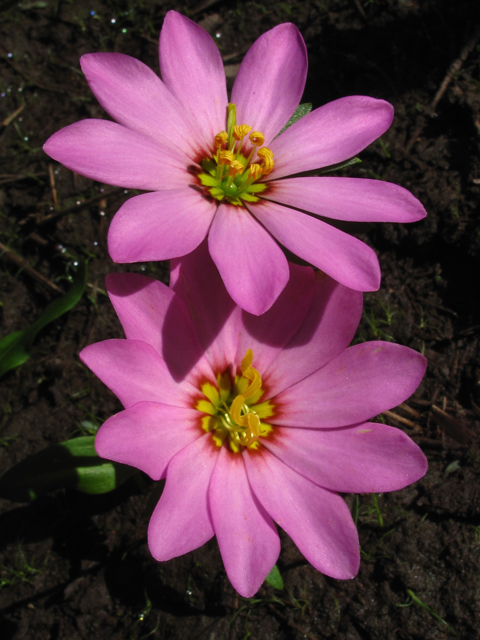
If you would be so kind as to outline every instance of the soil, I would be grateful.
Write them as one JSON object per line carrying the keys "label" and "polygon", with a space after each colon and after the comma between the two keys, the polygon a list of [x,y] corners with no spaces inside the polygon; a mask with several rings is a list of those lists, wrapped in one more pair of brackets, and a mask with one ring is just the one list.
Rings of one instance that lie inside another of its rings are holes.
{"label": "soil", "polygon": [[[138,475],[110,494],[97,497],[62,489],[27,504],[0,500],[0,635],[3,640],[158,639],[206,640],[335,638],[339,640],[480,638],[480,450],[479,443],[480,395],[479,359],[480,299],[478,292],[480,244],[480,36],[479,4],[463,0],[326,0],[294,2],[115,0],[19,2],[0,1],[0,241],[10,252],[2,250],[0,292],[1,335],[27,328],[59,294],[52,285],[66,291],[76,261],[89,257],[87,293],[71,311],[41,330],[29,360],[0,380],[0,470],[5,470],[44,447],[93,431],[121,405],[79,362],[78,353],[86,344],[121,335],[120,326],[104,292],[104,274],[126,268],[112,263],[105,247],[109,221],[128,192],[82,178],[51,161],[40,147],[55,130],[85,117],[105,117],[79,69],[78,58],[86,52],[117,51],[137,57],[158,71],[157,41],[164,14],[173,7],[201,23],[218,42],[231,83],[244,53],[261,33],[281,22],[294,21],[306,40],[310,65],[304,100],[315,107],[346,95],[365,94],[392,102],[397,115],[389,131],[361,155],[362,164],[343,170],[345,174],[389,180],[408,188],[425,204],[429,217],[413,225],[351,225],[351,230],[377,250],[383,275],[380,292],[365,295],[365,311],[357,340],[390,339],[423,352],[429,360],[428,372],[416,395],[384,418],[419,442],[429,460],[429,471],[421,481],[396,493],[359,496],[358,524],[362,553],[361,571],[353,581],[334,581],[313,569],[283,532],[279,568],[285,584],[281,591],[265,584],[253,600],[239,598],[227,580],[215,540],[194,552],[161,565],[150,558],[145,529],[160,488]],[[130,269],[167,280],[167,264],[143,264]],[[354,496],[344,497],[354,507]]]}

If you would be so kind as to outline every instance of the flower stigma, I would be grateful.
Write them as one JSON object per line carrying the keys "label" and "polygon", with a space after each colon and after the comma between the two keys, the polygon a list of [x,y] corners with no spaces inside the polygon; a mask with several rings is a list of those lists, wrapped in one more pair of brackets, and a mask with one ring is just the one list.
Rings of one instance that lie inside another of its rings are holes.
{"label": "flower stigma", "polygon": [[220,201],[225,200],[232,205],[243,206],[245,202],[257,202],[258,198],[255,194],[260,193],[266,189],[266,184],[257,182],[261,178],[267,175],[272,171],[274,164],[272,151],[264,146],[264,135],[258,131],[252,131],[252,127],[246,124],[236,125],[236,105],[231,103],[228,108],[227,131],[222,131],[216,134],[214,140],[214,153],[212,157],[204,158],[200,163],[203,170],[198,177],[207,194]]}
{"label": "flower stigma", "polygon": [[217,376],[217,388],[209,382],[200,385],[203,396],[196,404],[196,408],[206,414],[202,419],[202,428],[208,432],[212,432],[214,443],[220,447],[225,443],[233,453],[237,453],[246,448],[257,449],[259,445],[259,439],[266,436],[273,431],[272,426],[261,420],[274,415],[274,407],[270,401],[258,403],[264,393],[260,373],[252,366],[253,360],[253,351],[249,348],[241,364],[240,371],[233,380],[228,370]]}

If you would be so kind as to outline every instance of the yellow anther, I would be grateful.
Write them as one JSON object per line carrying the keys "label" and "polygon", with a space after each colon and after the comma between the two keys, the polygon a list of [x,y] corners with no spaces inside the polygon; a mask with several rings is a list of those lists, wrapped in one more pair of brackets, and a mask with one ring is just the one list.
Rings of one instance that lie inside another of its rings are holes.
{"label": "yellow anther", "polygon": [[229,167],[228,175],[233,176],[241,175],[244,169],[244,165],[240,162],[236,160],[233,160]]}
{"label": "yellow anther", "polygon": [[248,125],[244,124],[240,125],[235,125],[233,128],[233,138],[238,141],[242,140],[252,129],[252,127]]}
{"label": "yellow anther", "polygon": [[250,165],[249,170],[249,176],[253,181],[258,179],[262,174],[262,168],[259,164],[255,163]]}
{"label": "yellow anther", "polygon": [[231,151],[227,150],[222,150],[218,152],[218,164],[221,165],[230,165],[234,160],[234,155]]}
{"label": "yellow anther", "polygon": [[247,349],[246,354],[242,360],[241,367],[242,374],[246,375],[245,374],[245,371],[252,365],[253,361],[253,352],[251,349]]}
{"label": "yellow anther", "polygon": [[274,166],[273,155],[272,151],[266,147],[261,147],[263,148],[258,149],[257,154],[263,161],[262,172],[265,175],[271,172]]}
{"label": "yellow anther", "polygon": [[260,373],[254,368],[251,365],[253,361],[253,353],[251,349],[247,349],[246,354],[242,361],[241,366],[241,370],[244,377],[251,381],[251,384],[243,392],[244,399],[250,397],[260,389],[262,384]]}
{"label": "yellow anther", "polygon": [[230,415],[235,424],[239,426],[247,426],[248,422],[247,421],[247,415],[241,415],[241,410],[243,405],[245,401],[245,397],[238,395],[234,400],[231,405],[230,410]]}
{"label": "yellow anther", "polygon": [[257,131],[254,131],[250,134],[249,139],[252,144],[256,146],[260,146],[263,145],[264,141],[264,137],[262,133]]}
{"label": "yellow anther", "polygon": [[216,149],[220,148],[222,145],[227,143],[228,141],[228,135],[226,131],[223,131],[215,135],[214,144]]}

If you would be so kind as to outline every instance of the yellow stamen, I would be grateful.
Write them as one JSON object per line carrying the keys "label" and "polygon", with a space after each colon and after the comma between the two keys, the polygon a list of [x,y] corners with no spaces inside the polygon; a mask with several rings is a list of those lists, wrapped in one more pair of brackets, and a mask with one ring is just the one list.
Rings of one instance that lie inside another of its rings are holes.
{"label": "yellow stamen", "polygon": [[249,139],[252,144],[256,146],[260,146],[263,145],[264,141],[264,136],[261,132],[257,131],[254,131],[250,134]]}
{"label": "yellow stamen", "polygon": [[240,125],[235,125],[233,128],[233,138],[237,141],[243,140],[243,139],[252,129],[252,127],[248,125],[244,124]]}
{"label": "yellow stamen", "polygon": [[236,160],[233,160],[229,167],[228,175],[233,176],[241,175],[244,169],[244,165],[240,162]]}
{"label": "yellow stamen", "polygon": [[242,373],[244,377],[251,381],[251,383],[243,393],[244,398],[248,398],[255,394],[261,387],[262,383],[260,373],[255,369],[251,365],[253,361],[253,353],[251,349],[248,349],[245,356],[242,361],[241,368]]}
{"label": "yellow stamen", "polygon": [[273,155],[272,151],[266,147],[261,147],[263,148],[258,149],[257,154],[263,161],[262,171],[263,175],[267,175],[272,171],[274,166]]}
{"label": "yellow stamen", "polygon": [[218,164],[221,165],[231,165],[231,164],[234,160],[234,155],[231,151],[227,150],[221,150],[218,154]]}
{"label": "yellow stamen", "polygon": [[215,135],[214,144],[216,150],[228,142],[228,135],[226,131],[223,131]]}
{"label": "yellow stamen", "polygon": [[262,167],[257,163],[255,163],[250,165],[249,170],[249,178],[253,181],[258,179],[262,174]]}

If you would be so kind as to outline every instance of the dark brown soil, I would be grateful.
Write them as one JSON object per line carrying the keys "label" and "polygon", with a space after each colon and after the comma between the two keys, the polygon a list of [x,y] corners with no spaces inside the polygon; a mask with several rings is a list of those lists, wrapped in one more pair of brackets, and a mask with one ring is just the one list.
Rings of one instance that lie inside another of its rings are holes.
{"label": "dark brown soil", "polygon": [[[2,335],[28,327],[59,293],[34,277],[26,265],[65,291],[74,262],[89,256],[89,286],[80,304],[41,332],[29,361],[0,380],[0,470],[4,470],[47,446],[87,432],[120,408],[116,399],[80,363],[76,354],[87,344],[122,334],[104,291],[104,274],[124,267],[111,264],[105,247],[108,225],[126,192],[94,183],[50,162],[40,148],[48,136],[61,127],[85,117],[104,117],[78,68],[82,53],[113,50],[134,55],[157,70],[157,37],[166,11],[174,7],[202,23],[217,40],[231,79],[245,51],[261,33],[279,23],[292,20],[305,36],[311,65],[304,99],[316,106],[345,95],[364,94],[386,99],[394,104],[397,116],[390,131],[361,155],[363,162],[347,174],[390,180],[409,188],[427,206],[428,218],[418,224],[352,226],[379,254],[383,275],[381,291],[365,296],[365,315],[357,339],[390,339],[424,352],[430,362],[426,377],[415,396],[384,419],[403,429],[424,448],[430,467],[425,479],[398,493],[360,497],[358,521],[363,560],[357,579],[345,582],[328,579],[313,569],[284,534],[279,566],[286,585],[281,592],[265,586],[254,600],[244,601],[228,583],[215,541],[186,556],[159,565],[151,559],[146,543],[148,516],[159,490],[146,478],[132,479],[112,494],[96,497],[61,490],[28,504],[0,501],[0,634],[1,640],[157,639],[204,640],[334,638],[341,640],[480,638],[480,450],[478,442],[480,411],[479,344],[480,306],[478,290],[480,243],[480,86],[479,5],[465,0],[328,0],[292,2],[117,0],[16,2],[0,1],[0,192],[0,242],[25,261],[22,269],[3,252],[1,290]],[[167,265],[146,263],[132,268],[166,280]],[[448,81],[441,96],[433,102],[446,77]]]}

